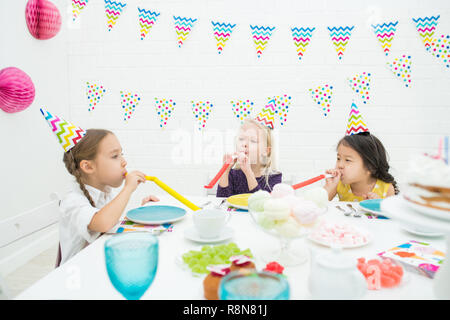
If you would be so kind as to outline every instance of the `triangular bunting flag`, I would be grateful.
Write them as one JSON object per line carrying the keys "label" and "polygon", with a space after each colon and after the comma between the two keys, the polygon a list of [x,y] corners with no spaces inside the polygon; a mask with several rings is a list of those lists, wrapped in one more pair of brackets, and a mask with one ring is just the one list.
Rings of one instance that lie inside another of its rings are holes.
{"label": "triangular bunting flag", "polygon": [[435,32],[435,30],[437,26],[440,15],[436,15],[438,16],[434,16],[419,18],[412,18],[418,32],[421,37],[426,49],[428,50],[432,41],[432,38]]}
{"label": "triangular bunting flag", "polygon": [[175,25],[175,29],[177,36],[177,43],[180,48],[183,45],[191,31],[197,19],[188,18],[176,16],[173,16]]}
{"label": "triangular bunting flag", "polygon": [[381,45],[384,52],[386,56],[390,53],[389,52],[393,38],[394,38],[398,21],[394,22],[382,23],[380,24],[372,25],[372,27],[377,38]]}
{"label": "triangular bunting flag", "polygon": [[402,80],[406,87],[410,87],[409,86],[411,82],[411,56],[403,55],[399,58],[394,58],[391,62],[387,62],[387,64],[390,70],[401,80]]}
{"label": "triangular bunting flag", "polygon": [[[275,114],[278,115],[279,122],[280,126],[284,126],[287,120],[287,116],[291,102],[291,96],[284,94],[283,96],[279,96],[273,97],[275,101]],[[267,98],[270,100],[271,98]]]}
{"label": "triangular bunting flag", "polygon": [[60,145],[61,145],[65,152],[69,151],[72,148],[79,142],[86,133],[84,130],[70,123],[63,119],[53,115],[49,112],[41,108],[40,110],[45,119],[49,125],[52,131],[57,138]]}
{"label": "triangular bunting flag", "polygon": [[353,77],[348,79],[349,84],[352,89],[358,96],[365,105],[369,100],[369,92],[370,88],[371,74],[369,73],[364,72],[361,74],[357,74]]}
{"label": "triangular bunting flag", "polygon": [[274,129],[275,120],[276,104],[275,98],[271,98],[273,99],[269,100],[267,105],[262,108],[262,109],[255,118],[256,121],[272,129]]}
{"label": "triangular bunting flag", "polygon": [[85,8],[89,0],[72,0],[72,13],[73,21],[75,21],[79,15],[80,15],[83,8]]}
{"label": "triangular bunting flag", "polygon": [[124,91],[120,91],[121,97],[121,102],[122,108],[124,112],[124,121],[126,121],[130,119],[132,114],[134,113],[136,107],[139,103],[141,98],[137,95],[139,94],[134,94],[130,92]]}
{"label": "triangular bunting flag", "polygon": [[346,136],[360,133],[365,132],[369,132],[369,130],[366,125],[358,108],[354,102],[352,102],[351,109],[348,120],[346,132],[345,134]]}
{"label": "triangular bunting flag", "polygon": [[195,118],[197,121],[197,126],[198,130],[201,130],[205,128],[213,107],[213,104],[208,101],[205,102],[201,101],[197,102],[191,101],[193,114]]}
{"label": "triangular bunting flag", "polygon": [[350,38],[352,30],[354,29],[354,26],[347,26],[343,27],[342,26],[338,27],[328,27],[329,33],[330,33],[330,37],[336,49],[337,54],[339,59],[342,59],[344,52]]}
{"label": "triangular bunting flag", "polygon": [[235,101],[231,101],[232,108],[235,118],[239,119],[242,125],[245,119],[249,117],[252,111],[254,103],[252,101],[248,100],[239,100]]}
{"label": "triangular bunting flag", "polygon": [[96,84],[92,84],[88,82],[86,82],[86,93],[89,105],[88,111],[93,111],[105,93],[106,91],[103,86]]}
{"label": "triangular bunting flag", "polygon": [[435,38],[431,39],[430,45],[429,47],[429,51],[432,55],[441,60],[447,68],[450,68],[450,36],[448,35],[441,35],[441,37],[439,38]]}
{"label": "triangular bunting flag", "polygon": [[160,13],[149,11],[151,10],[142,9],[138,7],[139,15],[140,34],[141,40],[144,40],[145,37],[156,22],[157,19],[160,14]]}
{"label": "triangular bunting flag", "polygon": [[218,54],[221,54],[224,48],[226,41],[228,41],[231,36],[233,29],[236,25],[236,24],[227,23],[223,23],[211,21],[213,28],[214,36],[217,42],[217,46]]}
{"label": "triangular bunting flag", "polygon": [[275,29],[275,27],[263,26],[254,26],[250,25],[252,31],[252,35],[253,41],[255,45],[258,58],[260,58],[263,52],[266,48],[269,40],[272,35],[272,33]]}
{"label": "triangular bunting flag", "polygon": [[105,11],[107,19],[107,26],[109,32],[113,28],[117,21],[127,4],[119,1],[109,0],[104,0],[105,4]]}
{"label": "triangular bunting flag", "polygon": [[301,60],[305,52],[306,48],[310,42],[312,37],[313,32],[315,29],[313,26],[312,28],[306,27],[307,28],[299,27],[292,27],[291,30],[294,43],[296,47],[296,49],[299,60]]}
{"label": "triangular bunting flag", "polygon": [[333,86],[329,85],[330,84],[327,84],[316,87],[315,89],[309,89],[312,98],[321,111],[324,116],[326,118],[331,110],[332,102]]}
{"label": "triangular bunting flag", "polygon": [[167,125],[167,123],[169,119],[172,115],[176,104],[172,99],[163,99],[155,98],[155,108],[160,120],[160,127],[164,130]]}

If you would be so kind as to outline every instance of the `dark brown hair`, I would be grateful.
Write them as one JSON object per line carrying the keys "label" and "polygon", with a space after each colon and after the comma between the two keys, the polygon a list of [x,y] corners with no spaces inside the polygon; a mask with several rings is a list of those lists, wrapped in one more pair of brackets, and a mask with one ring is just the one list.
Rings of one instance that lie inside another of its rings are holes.
{"label": "dark brown hair", "polygon": [[376,137],[368,132],[364,132],[362,133],[345,136],[339,141],[338,146],[342,144],[355,150],[361,157],[365,166],[371,173],[372,177],[393,185],[396,194],[399,193],[398,185],[393,176],[389,172],[389,167],[386,150],[380,140]]}
{"label": "dark brown hair", "polygon": [[88,129],[84,137],[72,148],[68,151],[64,153],[63,161],[69,173],[75,177],[83,193],[89,201],[92,206],[95,207],[95,203],[90,196],[84,184],[82,172],[80,166],[80,162],[83,160],[94,160],[97,154],[99,144],[103,138],[109,134],[113,134],[112,132],[107,130],[101,129]]}

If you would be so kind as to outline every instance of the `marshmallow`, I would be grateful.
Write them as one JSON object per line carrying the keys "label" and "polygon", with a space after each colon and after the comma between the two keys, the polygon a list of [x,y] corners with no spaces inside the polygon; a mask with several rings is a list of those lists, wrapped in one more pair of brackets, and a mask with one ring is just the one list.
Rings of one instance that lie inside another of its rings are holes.
{"label": "marshmallow", "polygon": [[321,188],[313,188],[306,190],[303,194],[305,200],[309,200],[314,202],[315,204],[321,208],[327,207],[328,203],[328,195],[327,191],[323,188],[319,187]]}
{"label": "marshmallow", "polygon": [[282,199],[268,199],[264,204],[264,214],[267,218],[275,220],[287,220],[290,214],[290,208],[288,203]]}
{"label": "marshmallow", "polygon": [[298,224],[294,218],[290,217],[284,222],[275,224],[275,229],[278,234],[284,237],[290,238],[294,238],[298,236],[299,234],[300,229],[300,225]]}
{"label": "marshmallow", "polygon": [[251,195],[248,199],[248,207],[250,211],[255,211],[260,212],[264,210],[264,203],[271,197],[269,192],[263,190],[259,190]]}
{"label": "marshmallow", "polygon": [[330,244],[328,245],[337,244],[348,246],[361,245],[367,243],[369,239],[367,234],[357,228],[353,227],[352,225],[335,223],[324,222],[314,230],[311,236],[314,239],[320,242]]}
{"label": "marshmallow", "polygon": [[284,183],[281,183],[274,185],[273,189],[271,193],[272,197],[275,198],[281,198],[292,195],[293,197],[294,193],[294,190],[291,185],[289,185]]}
{"label": "marshmallow", "polygon": [[305,225],[309,225],[315,222],[320,213],[320,210],[314,202],[308,200],[304,200],[302,201],[298,201],[297,203],[292,210],[293,216],[300,224]]}

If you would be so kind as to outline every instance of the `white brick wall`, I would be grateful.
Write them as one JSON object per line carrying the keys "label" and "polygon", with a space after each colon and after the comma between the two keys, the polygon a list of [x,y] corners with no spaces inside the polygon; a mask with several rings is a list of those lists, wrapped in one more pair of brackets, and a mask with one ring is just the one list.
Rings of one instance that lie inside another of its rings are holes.
{"label": "white brick wall", "polygon": [[[344,133],[352,95],[345,78],[364,71],[372,73],[371,103],[359,107],[372,132],[382,140],[389,153],[394,173],[401,179],[401,170],[412,153],[421,151],[433,152],[441,135],[450,134],[450,71],[425,51],[411,18],[420,16],[441,14],[436,34],[450,34],[450,1],[386,1],[353,0],[342,1],[320,0],[297,1],[263,0],[217,0],[151,1],[127,0],[127,7],[111,32],[107,32],[103,1],[91,0],[80,16],[77,24],[71,23],[70,1],[54,0],[63,15],[63,28],[56,38],[43,43],[30,38],[24,23],[18,24],[17,37],[7,36],[8,51],[2,54],[2,66],[25,63],[39,90],[34,104],[24,114],[30,130],[37,130],[40,140],[50,133],[46,124],[39,123],[38,108],[44,105],[50,110],[85,128],[100,127],[113,130],[120,140],[130,167],[157,176],[178,191],[186,194],[201,193],[208,173],[215,173],[220,166],[223,152],[231,148],[231,139],[239,124],[233,117],[230,99],[252,99],[258,107],[263,105],[269,95],[289,94],[293,99],[286,126],[277,132],[279,169],[287,176],[294,174],[299,178],[308,178],[334,165],[336,144]],[[20,168],[11,162],[13,170],[5,174],[12,179],[15,170],[19,180],[24,181],[31,175],[34,182],[46,180],[46,186],[36,191],[36,186],[20,185],[24,196],[31,196],[31,203],[18,205],[14,190],[2,185],[2,193],[13,202],[6,205],[9,210],[0,217],[17,214],[28,206],[35,205],[56,188],[61,188],[69,179],[61,163],[58,146],[51,139],[30,148],[29,152],[41,155],[35,162],[24,161],[22,151]],[[390,55],[411,54],[413,75],[411,88],[406,88],[385,66],[386,58],[369,24],[399,19]],[[323,119],[310,98],[308,89],[327,82],[334,86],[333,107],[328,119]],[[338,60],[326,26],[356,25],[342,60]],[[195,131],[190,101],[208,99],[215,105],[206,129],[202,134]],[[312,26],[316,29],[302,61],[297,59],[290,31],[290,26]],[[267,48],[258,60],[251,38],[250,24],[272,25],[276,28]],[[237,24],[222,54],[218,56],[210,20],[232,22]],[[160,129],[153,102],[155,97],[173,98],[178,103],[166,130]],[[199,18],[182,49],[177,47],[172,15]],[[142,98],[131,120],[124,124],[119,98],[122,89],[137,91]],[[161,12],[157,22],[142,42],[139,36],[137,6]],[[86,81],[101,83],[108,92],[93,112],[88,112],[85,90]],[[13,13],[0,19],[3,29],[18,15],[22,18],[26,0],[13,5],[2,0],[2,10],[9,5]],[[19,141],[30,138],[33,134],[14,131],[16,141],[8,143],[9,153],[13,156],[19,152]],[[6,133],[5,125],[12,129],[25,118],[2,115],[0,129],[2,134]],[[34,64],[25,62],[34,56],[51,58]],[[176,157],[182,145],[189,152],[184,160]],[[42,164],[58,162],[56,170]],[[181,144],[179,132],[185,134]],[[156,192],[156,187],[147,187]]]}

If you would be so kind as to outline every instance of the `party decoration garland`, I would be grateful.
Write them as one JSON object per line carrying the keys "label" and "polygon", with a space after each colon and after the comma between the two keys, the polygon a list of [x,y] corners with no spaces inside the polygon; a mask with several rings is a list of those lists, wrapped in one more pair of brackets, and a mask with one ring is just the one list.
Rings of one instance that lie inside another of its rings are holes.
{"label": "party decoration garland", "polygon": [[115,25],[118,19],[125,8],[127,4],[119,1],[109,0],[104,0],[105,4],[105,11],[107,19],[107,25],[108,31],[112,31],[111,30]]}
{"label": "party decoration garland", "polygon": [[311,40],[313,32],[315,29],[313,26],[312,28],[306,27],[307,28],[299,27],[292,27],[291,30],[294,43],[294,44],[297,48],[297,54],[300,61],[302,59],[305,52],[306,48],[309,44]]}
{"label": "party decoration garland", "polygon": [[321,111],[324,116],[326,118],[331,110],[332,97],[333,91],[333,86],[328,84],[327,84],[316,87],[315,89],[309,89],[312,98]]}
{"label": "party decoration garland", "polygon": [[435,16],[426,17],[420,18],[422,17],[416,18],[412,18],[418,32],[421,37],[426,49],[428,50],[431,44],[438,22],[440,15]]}
{"label": "party decoration garland", "polygon": [[410,87],[409,86],[411,82],[411,56],[407,56],[405,54],[398,58],[395,58],[389,62],[387,62],[387,64],[389,68],[399,79],[403,81],[406,87]]}
{"label": "party decoration garland", "polygon": [[237,25],[235,24],[227,23],[223,23],[211,21],[211,22],[213,26],[214,36],[217,42],[217,46],[218,54],[221,54],[225,46],[226,41],[230,39],[233,28]]}
{"label": "party decoration garland", "polygon": [[162,98],[164,99],[155,98],[155,108],[160,120],[160,128],[165,129],[167,125],[167,123],[169,119],[172,115],[176,104],[172,99],[168,99]]}
{"label": "party decoration garland", "polygon": [[355,26],[341,26],[339,27],[327,27],[329,31],[331,40],[335,47],[338,55],[338,57],[341,61],[346,47],[351,36],[351,32],[353,31],[354,27]]}
{"label": "party decoration garland", "polygon": [[89,104],[89,105],[88,111],[94,110],[96,106],[99,102],[100,100],[106,92],[106,91],[103,87],[103,86],[96,84],[92,84],[88,82],[86,82],[86,93]]}
{"label": "party decoration garland", "polygon": [[200,131],[205,128],[213,107],[213,104],[208,101],[205,102],[201,101],[196,102],[192,101],[191,100],[193,114],[197,121],[197,127]]}
{"label": "party decoration garland", "polygon": [[250,27],[252,31],[252,35],[253,41],[255,45],[257,54],[257,57],[260,58],[263,52],[266,48],[271,36],[272,36],[272,33],[275,29],[275,27],[264,26],[250,25]]}
{"label": "party decoration garland", "polygon": [[183,45],[191,31],[194,26],[194,23],[198,20],[196,19],[188,18],[176,16],[173,16],[175,25],[175,29],[177,36],[177,42],[180,49],[182,45]]}
{"label": "party decoration garland", "polygon": [[394,38],[398,21],[394,22],[391,22],[373,25],[372,26],[373,29],[376,36],[379,41],[386,56],[390,53],[389,52],[393,38]]}
{"label": "party decoration garland", "polygon": [[160,14],[160,13],[149,11],[151,10],[142,9],[138,7],[139,15],[139,24],[141,28],[140,31],[141,40],[144,40],[145,37],[149,32],[152,27],[156,22],[157,19]]}
{"label": "party decoration garland", "polygon": [[249,117],[252,111],[254,103],[251,101],[247,99],[248,100],[243,100],[231,101],[232,107],[233,112],[235,117],[236,118],[240,120],[241,124],[243,123],[245,119]]}

